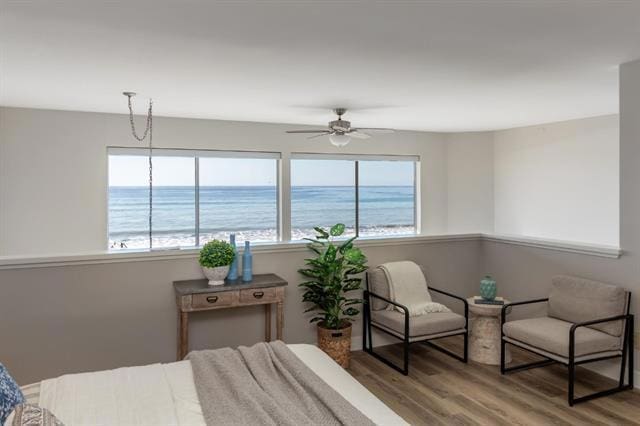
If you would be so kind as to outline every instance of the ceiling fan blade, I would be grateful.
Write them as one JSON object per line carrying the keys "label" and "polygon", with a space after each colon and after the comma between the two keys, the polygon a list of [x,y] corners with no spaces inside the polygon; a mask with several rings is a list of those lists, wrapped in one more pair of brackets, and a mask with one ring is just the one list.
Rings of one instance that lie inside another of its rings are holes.
{"label": "ceiling fan blade", "polygon": [[326,131],[321,134],[316,135],[306,138],[309,139],[313,139],[319,137],[328,135],[332,133],[333,132],[331,132]]}
{"label": "ceiling fan blade", "polygon": [[353,130],[353,131],[347,133],[349,136],[360,139],[369,139],[371,136],[365,133]]}
{"label": "ceiling fan blade", "polygon": [[315,133],[326,133],[329,131],[326,129],[322,129],[324,130],[290,130],[285,132],[287,133],[296,134]]}
{"label": "ceiling fan blade", "polygon": [[372,133],[390,134],[395,132],[395,130],[394,129],[386,128],[358,128],[352,130],[357,131],[364,131]]}

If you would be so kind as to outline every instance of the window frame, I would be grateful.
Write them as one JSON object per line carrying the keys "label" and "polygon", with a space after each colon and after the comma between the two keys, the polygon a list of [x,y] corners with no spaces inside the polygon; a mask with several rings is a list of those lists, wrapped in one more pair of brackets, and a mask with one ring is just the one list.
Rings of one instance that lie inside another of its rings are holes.
{"label": "window frame", "polygon": [[[194,188],[195,196],[194,203],[195,215],[194,238],[195,246],[179,246],[178,249],[201,247],[200,223],[200,158],[268,159],[276,160],[275,168],[276,178],[275,188],[276,196],[276,243],[282,242],[281,204],[282,168],[282,156],[281,152],[257,151],[209,150],[173,148],[152,148],[152,157],[170,157],[193,158],[194,162]],[[148,157],[150,152],[149,148],[123,147],[107,147],[107,178],[106,182],[107,206],[106,248],[112,252],[119,252],[123,250],[112,250],[109,246],[110,227],[109,206],[109,160],[111,156],[135,156]],[[177,247],[153,247],[140,250],[171,250]]]}

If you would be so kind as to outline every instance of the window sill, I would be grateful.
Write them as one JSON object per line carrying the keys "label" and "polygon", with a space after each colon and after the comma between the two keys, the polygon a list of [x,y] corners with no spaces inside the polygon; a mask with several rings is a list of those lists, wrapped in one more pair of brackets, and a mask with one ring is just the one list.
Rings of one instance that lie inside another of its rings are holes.
{"label": "window sill", "polygon": [[[617,259],[622,255],[622,250],[617,247],[570,242],[555,240],[526,237],[473,233],[467,234],[417,235],[382,238],[372,237],[362,237],[357,240],[356,245],[363,248],[374,247],[424,244],[459,241],[484,241],[530,247],[549,250]],[[114,263],[179,259],[197,259],[199,252],[199,248],[185,248],[166,250],[135,250],[109,251],[81,254],[42,256],[10,256],[0,257],[0,269],[14,269]],[[273,243],[258,243],[252,246],[252,252],[261,254],[295,252],[307,250],[304,241]],[[241,253],[243,248],[238,248]]]}

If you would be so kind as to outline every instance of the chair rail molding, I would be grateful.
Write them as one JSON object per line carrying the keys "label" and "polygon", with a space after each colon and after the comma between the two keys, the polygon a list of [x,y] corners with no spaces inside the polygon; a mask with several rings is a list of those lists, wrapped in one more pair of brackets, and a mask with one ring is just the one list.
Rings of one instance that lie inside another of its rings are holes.
{"label": "chair rail molding", "polygon": [[491,234],[482,234],[482,240],[484,241],[507,244],[538,248],[580,254],[587,255],[610,258],[618,258],[623,254],[623,250],[619,247],[578,242],[532,237],[511,235]]}
{"label": "chair rail molding", "polygon": [[[356,243],[361,248],[373,247],[429,244],[468,241],[481,241],[530,247],[555,251],[617,259],[623,254],[623,250],[618,247],[566,241],[520,236],[474,233],[464,234],[418,235],[383,238],[359,238]],[[0,270],[45,267],[117,263],[161,260],[198,258],[200,248],[182,248],[176,249],[105,251],[98,252],[60,255],[28,256],[0,256]],[[281,253],[302,251],[306,251],[306,243],[302,241],[293,241],[289,242],[265,243],[256,243],[253,250],[257,253]]]}

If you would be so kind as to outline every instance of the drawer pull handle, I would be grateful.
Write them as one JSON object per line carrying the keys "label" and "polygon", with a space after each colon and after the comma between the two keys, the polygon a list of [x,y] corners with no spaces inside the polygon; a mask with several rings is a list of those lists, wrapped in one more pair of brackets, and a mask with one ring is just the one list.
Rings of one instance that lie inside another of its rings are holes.
{"label": "drawer pull handle", "polygon": [[218,296],[210,296],[206,298],[207,302],[212,303],[216,303],[218,299]]}
{"label": "drawer pull handle", "polygon": [[264,296],[264,292],[260,291],[261,292],[254,292],[253,295],[256,299],[260,299]]}

